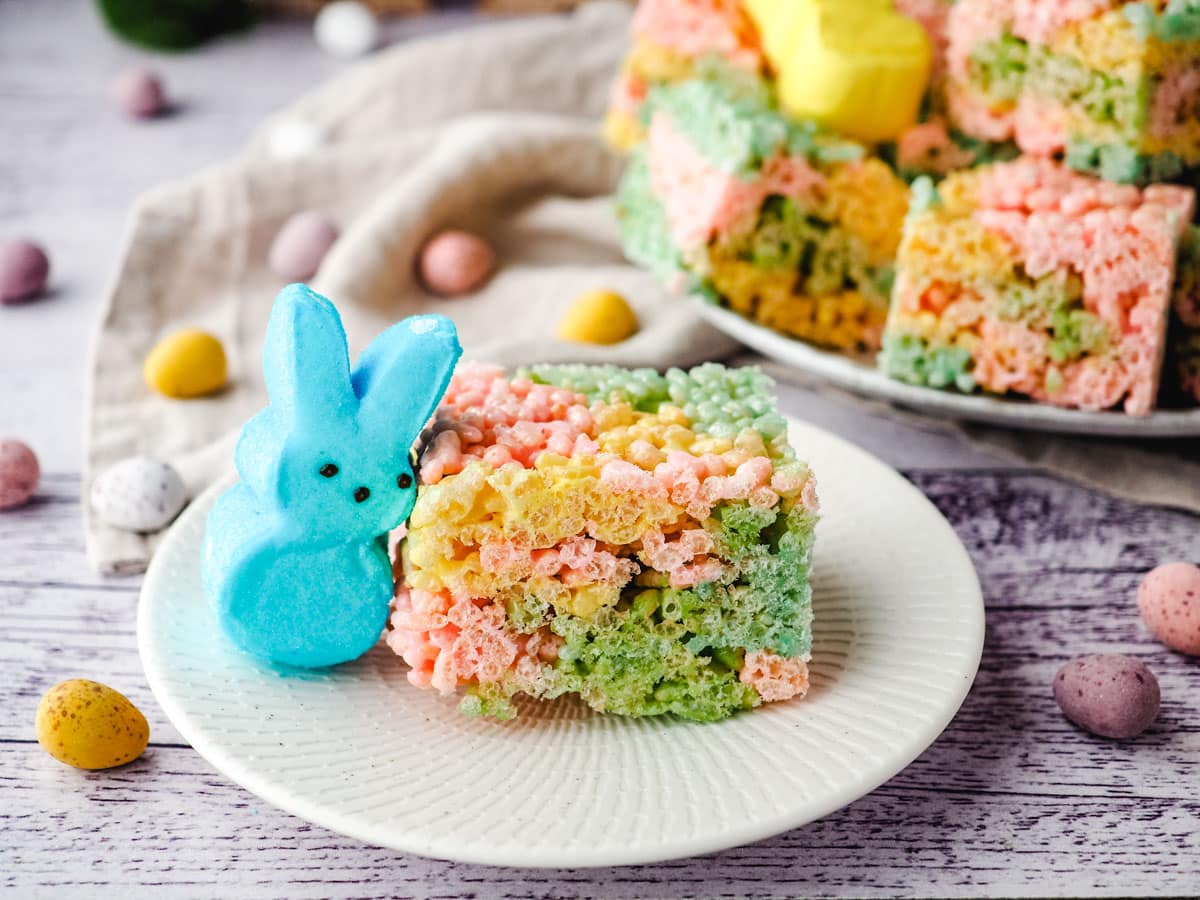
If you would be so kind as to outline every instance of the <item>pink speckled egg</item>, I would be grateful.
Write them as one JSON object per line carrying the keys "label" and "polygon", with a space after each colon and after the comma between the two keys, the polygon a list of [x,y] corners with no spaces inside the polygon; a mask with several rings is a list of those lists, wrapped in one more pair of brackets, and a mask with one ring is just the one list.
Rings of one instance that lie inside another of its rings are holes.
{"label": "pink speckled egg", "polygon": [[338,237],[338,228],[327,216],[317,210],[308,210],[293,215],[278,232],[269,251],[268,263],[275,273],[290,281],[307,281],[317,272],[325,255]]}
{"label": "pink speckled egg", "polygon": [[40,469],[38,461],[34,453],[26,444],[14,439],[2,439],[0,443],[0,510],[19,506],[27,502],[35,492],[40,476]]}
{"label": "pink speckled egg", "polygon": [[1139,660],[1124,655],[1106,654],[1080,657],[1064,665],[1056,674],[1053,685],[1054,698],[1066,716],[1077,725],[1096,735],[1113,738],[1131,738],[1144,732],[1157,717],[1160,707],[1160,689],[1156,676]]}
{"label": "pink speckled egg", "polygon": [[131,118],[140,119],[152,118],[163,113],[167,107],[165,91],[160,77],[151,70],[140,67],[132,67],[122,72],[115,80],[113,86],[114,98],[124,113]]}
{"label": "pink speckled egg", "polygon": [[462,230],[449,230],[437,234],[425,244],[420,253],[418,267],[421,279],[428,289],[443,296],[456,296],[472,292],[483,285],[495,266],[495,253],[489,244],[477,235]]}
{"label": "pink speckled egg", "polygon": [[0,240],[0,304],[13,304],[34,298],[44,290],[48,281],[50,265],[47,255],[40,246],[28,240],[15,239],[11,240]]}
{"label": "pink speckled egg", "polygon": [[1158,566],[1147,574],[1139,587],[1137,596],[1140,615],[1147,627],[1157,639],[1170,648],[1189,655],[1200,655],[1200,567],[1187,562],[1176,562]]}

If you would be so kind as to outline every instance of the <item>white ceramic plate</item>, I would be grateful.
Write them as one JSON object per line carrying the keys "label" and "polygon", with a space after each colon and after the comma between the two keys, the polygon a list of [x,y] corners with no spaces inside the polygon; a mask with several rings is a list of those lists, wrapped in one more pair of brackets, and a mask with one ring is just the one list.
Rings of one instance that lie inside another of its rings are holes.
{"label": "white ceramic plate", "polygon": [[859,449],[812,426],[792,423],[791,440],[816,471],[823,510],[816,546],[813,687],[805,700],[768,705],[715,724],[599,715],[574,701],[522,705],[518,719],[505,723],[468,719],[457,712],[454,701],[407,684],[404,664],[381,645],[361,660],[335,670],[285,677],[258,665],[224,643],[202,593],[198,572],[203,524],[213,493],[194,503],[164,540],[146,577],[139,607],[138,643],[150,686],[178,731],[215,767],[268,802],[320,825],[373,844],[440,858],[488,864],[569,867],[643,863],[708,852],[754,841],[815,820],[866,794],[910,764],[949,724],[972,683],[981,654],[985,611],[973,566],[951,527],[924,496],[893,470]]}
{"label": "white ceramic plate", "polygon": [[1200,409],[1161,410],[1144,417],[1131,417],[1119,411],[1087,412],[980,394],[969,395],[906,384],[884,376],[867,357],[857,358],[826,351],[784,335],[694,295],[688,299],[703,318],[728,335],[764,355],[808,375],[817,376],[854,393],[889,401],[934,416],[1042,431],[1122,437],[1153,438],[1176,438],[1200,436]]}

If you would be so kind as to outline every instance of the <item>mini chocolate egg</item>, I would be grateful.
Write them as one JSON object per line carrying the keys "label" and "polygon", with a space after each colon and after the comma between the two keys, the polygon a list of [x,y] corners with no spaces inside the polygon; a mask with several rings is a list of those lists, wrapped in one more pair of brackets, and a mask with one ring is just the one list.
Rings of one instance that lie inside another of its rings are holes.
{"label": "mini chocolate egg", "polygon": [[1138,607],[1142,620],[1157,639],[1170,648],[1189,655],[1200,655],[1200,567],[1187,562],[1176,562],[1158,566],[1147,574],[1140,585],[1137,593]]}
{"label": "mini chocolate egg", "polygon": [[26,444],[14,439],[2,439],[0,443],[0,510],[14,508],[27,502],[35,492],[40,476],[40,467],[35,454]]}
{"label": "mini chocolate egg", "polygon": [[1129,738],[1141,734],[1154,722],[1160,710],[1160,688],[1156,677],[1142,661],[1123,655],[1108,654],[1079,657],[1064,665],[1056,674],[1053,685],[1054,698],[1068,719],[1093,734],[1111,738]]}
{"label": "mini chocolate egg", "polygon": [[489,244],[477,235],[463,230],[447,230],[436,235],[427,242],[420,251],[418,267],[421,280],[430,291],[445,296],[456,296],[472,292],[484,284],[495,266],[495,253]]}
{"label": "mini chocolate egg", "polygon": [[279,121],[271,128],[267,140],[267,149],[271,157],[278,160],[289,160],[305,156],[319,148],[324,141],[324,132],[317,126],[305,120],[286,118]]}
{"label": "mini chocolate egg", "polygon": [[45,290],[49,275],[50,266],[48,257],[40,246],[27,239],[0,240],[0,304],[13,304],[34,298]]}
{"label": "mini chocolate egg", "polygon": [[208,333],[194,328],[170,334],[159,342],[148,355],[143,366],[143,378],[150,388],[170,398],[183,399],[202,396],[216,392],[226,385],[228,376],[226,355],[219,339]]}
{"label": "mini chocolate egg", "polygon": [[44,694],[37,708],[35,725],[38,742],[56,760],[78,768],[91,770],[104,769],[125,764],[137,758],[144,752],[149,740],[149,726],[143,714],[123,694],[105,685],[87,679],[72,679],[58,683]]}
{"label": "mini chocolate egg", "polygon": [[323,7],[317,15],[314,24],[315,39],[322,50],[332,56],[348,59],[364,55],[374,49],[379,42],[380,30],[376,17],[366,6],[353,0],[339,0]]}
{"label": "mini chocolate egg", "polygon": [[100,474],[91,485],[91,503],[94,513],[103,521],[114,528],[134,532],[152,532],[162,529],[179,514],[187,500],[187,490],[179,474],[169,465],[150,458],[138,456],[122,460]]}
{"label": "mini chocolate egg", "polygon": [[607,345],[621,342],[637,332],[640,326],[636,315],[623,295],[610,291],[592,290],[582,294],[573,301],[559,322],[557,336],[561,339],[574,342]]}
{"label": "mini chocolate egg", "polygon": [[167,107],[166,97],[161,78],[151,70],[141,67],[132,67],[122,72],[114,81],[113,94],[122,111],[130,118],[139,119],[152,118],[163,113]]}
{"label": "mini chocolate egg", "polygon": [[307,210],[294,215],[286,221],[277,234],[269,250],[268,261],[272,271],[291,282],[306,281],[316,274],[326,254],[338,238],[338,228],[328,217],[316,210]]}

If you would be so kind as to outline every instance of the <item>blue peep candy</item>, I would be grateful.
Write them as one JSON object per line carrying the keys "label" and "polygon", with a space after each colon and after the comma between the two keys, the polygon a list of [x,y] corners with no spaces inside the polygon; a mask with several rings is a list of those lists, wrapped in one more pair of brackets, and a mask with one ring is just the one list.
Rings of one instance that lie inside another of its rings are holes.
{"label": "blue peep candy", "polygon": [[329,666],[359,657],[375,644],[386,624],[394,586],[386,535],[409,516],[417,494],[410,456],[412,446],[443,395],[462,350],[452,321],[437,315],[413,316],[390,327],[372,342],[351,371],[343,324],[333,304],[301,283],[283,288],[273,306],[264,349],[264,371],[271,404],[245,424],[234,456],[241,481],[219,497],[207,520],[202,569],[205,590],[226,635],[241,649],[265,661],[306,668]]}

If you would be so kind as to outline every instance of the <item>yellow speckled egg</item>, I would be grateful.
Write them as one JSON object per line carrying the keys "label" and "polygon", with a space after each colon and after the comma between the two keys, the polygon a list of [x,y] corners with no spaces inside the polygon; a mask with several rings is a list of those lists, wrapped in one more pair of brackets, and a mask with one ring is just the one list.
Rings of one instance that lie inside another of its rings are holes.
{"label": "yellow speckled egg", "polygon": [[68,765],[91,770],[113,767],[132,761],[143,753],[149,741],[149,726],[144,716],[123,694],[102,684],[87,679],[71,679],[59,683],[46,692],[39,703],[36,716],[36,732],[39,743],[54,758]]}
{"label": "yellow speckled egg", "polygon": [[200,330],[190,329],[171,334],[158,343],[146,358],[143,369],[144,378],[148,386],[167,397],[178,398],[190,398],[212,393],[223,387],[227,380],[227,362],[223,346],[215,336]]}
{"label": "yellow speckled egg", "polygon": [[640,326],[636,315],[626,299],[618,293],[604,290],[591,290],[583,293],[573,301],[559,322],[557,334],[560,339],[576,342],[608,345],[621,342],[636,333]]}

